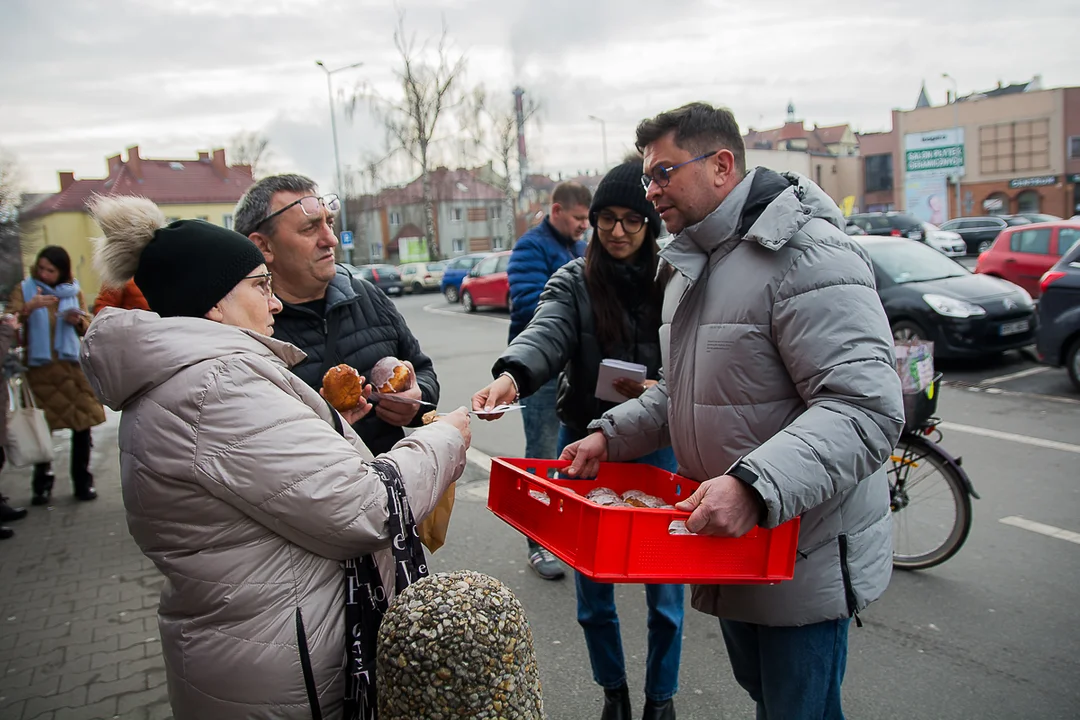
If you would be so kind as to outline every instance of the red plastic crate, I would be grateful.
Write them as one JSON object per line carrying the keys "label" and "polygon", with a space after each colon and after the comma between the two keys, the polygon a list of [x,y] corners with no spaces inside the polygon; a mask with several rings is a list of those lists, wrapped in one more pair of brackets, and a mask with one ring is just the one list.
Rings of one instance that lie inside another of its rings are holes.
{"label": "red plastic crate", "polygon": [[[504,521],[550,550],[567,564],[592,579],[605,582],[724,584],[760,584],[792,579],[798,542],[799,518],[772,529],[757,527],[739,539],[669,534],[670,522],[689,518],[688,513],[665,509],[603,507],[586,500],[583,494],[600,485],[621,493],[636,488],[673,504],[691,495],[699,483],[649,465],[630,463],[601,463],[597,478],[584,480],[557,477],[557,471],[569,467],[567,462],[524,459],[493,458],[487,507]],[[545,495],[547,503],[530,495],[531,490]]]}

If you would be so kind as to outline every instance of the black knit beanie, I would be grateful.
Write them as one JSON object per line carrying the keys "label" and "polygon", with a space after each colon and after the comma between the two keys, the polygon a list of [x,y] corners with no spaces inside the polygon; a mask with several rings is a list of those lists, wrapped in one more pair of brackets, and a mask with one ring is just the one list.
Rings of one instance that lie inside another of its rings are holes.
{"label": "black knit beanie", "polygon": [[612,168],[602,179],[594,195],[590,209],[590,222],[595,230],[597,223],[597,213],[604,208],[614,206],[624,207],[638,213],[647,219],[652,236],[657,237],[661,231],[661,218],[651,202],[645,199],[645,191],[641,183],[643,168],[641,162],[631,161]]}
{"label": "black knit beanie", "polygon": [[179,220],[155,231],[153,238],[141,252],[134,278],[136,284],[143,293],[151,310],[165,317],[175,316],[202,317],[233,289],[237,284],[265,261],[261,252],[253,242],[241,234],[201,220]]}

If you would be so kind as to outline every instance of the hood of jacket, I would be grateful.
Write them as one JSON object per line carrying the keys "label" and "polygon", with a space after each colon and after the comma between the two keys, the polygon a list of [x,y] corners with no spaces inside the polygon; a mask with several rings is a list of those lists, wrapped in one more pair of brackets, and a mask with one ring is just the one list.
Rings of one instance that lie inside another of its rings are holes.
{"label": "hood of jacket", "polygon": [[725,255],[739,240],[753,241],[770,250],[780,250],[811,218],[821,218],[843,231],[845,223],[842,213],[832,199],[809,179],[796,173],[780,173],[759,167],[751,171],[729,194],[715,210],[698,223],[683,229],[661,253],[661,257],[693,280],[699,277],[708,257],[718,251]]}
{"label": "hood of jacket", "polygon": [[148,311],[107,308],[94,319],[84,338],[80,355],[82,367],[99,399],[113,410],[120,410],[140,396],[165,382],[183,369],[205,361],[252,353],[260,354],[289,368],[306,358],[305,354],[293,345],[247,330],[200,318],[177,317],[165,318]]}

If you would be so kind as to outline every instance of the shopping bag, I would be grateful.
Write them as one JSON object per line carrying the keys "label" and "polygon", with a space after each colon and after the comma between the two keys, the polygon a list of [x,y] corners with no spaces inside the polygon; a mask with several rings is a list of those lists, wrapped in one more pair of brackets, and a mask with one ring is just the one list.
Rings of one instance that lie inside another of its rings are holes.
{"label": "shopping bag", "polygon": [[451,483],[430,514],[418,524],[417,529],[421,542],[433,553],[445,543],[446,535],[455,499],[456,481]]}
{"label": "shopping bag", "polygon": [[51,462],[53,458],[53,449],[51,435],[43,410],[36,407],[32,393],[24,377],[9,380],[9,393],[8,424],[6,456],[14,467],[26,467],[37,464]]}

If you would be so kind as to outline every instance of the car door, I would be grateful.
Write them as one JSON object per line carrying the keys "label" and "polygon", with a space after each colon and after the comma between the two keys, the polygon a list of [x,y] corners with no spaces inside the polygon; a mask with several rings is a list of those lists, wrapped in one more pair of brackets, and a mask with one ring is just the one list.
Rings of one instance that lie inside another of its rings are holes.
{"label": "car door", "polygon": [[1026,228],[1015,228],[1010,236],[1010,254],[1004,260],[1004,275],[1006,279],[1019,285],[1029,292],[1034,298],[1039,296],[1039,281],[1043,273],[1053,265],[1058,257],[1050,252],[1054,228],[1048,227]]}
{"label": "car door", "polygon": [[495,257],[488,257],[481,261],[470,274],[471,278],[468,287],[468,291],[472,295],[474,304],[478,306],[493,304],[493,282],[499,258]]}
{"label": "car door", "polygon": [[966,221],[967,225],[961,233],[968,247],[969,253],[978,254],[980,246],[985,243],[988,248],[992,244],[999,234],[1006,226],[1004,221],[994,218],[983,218]]}

